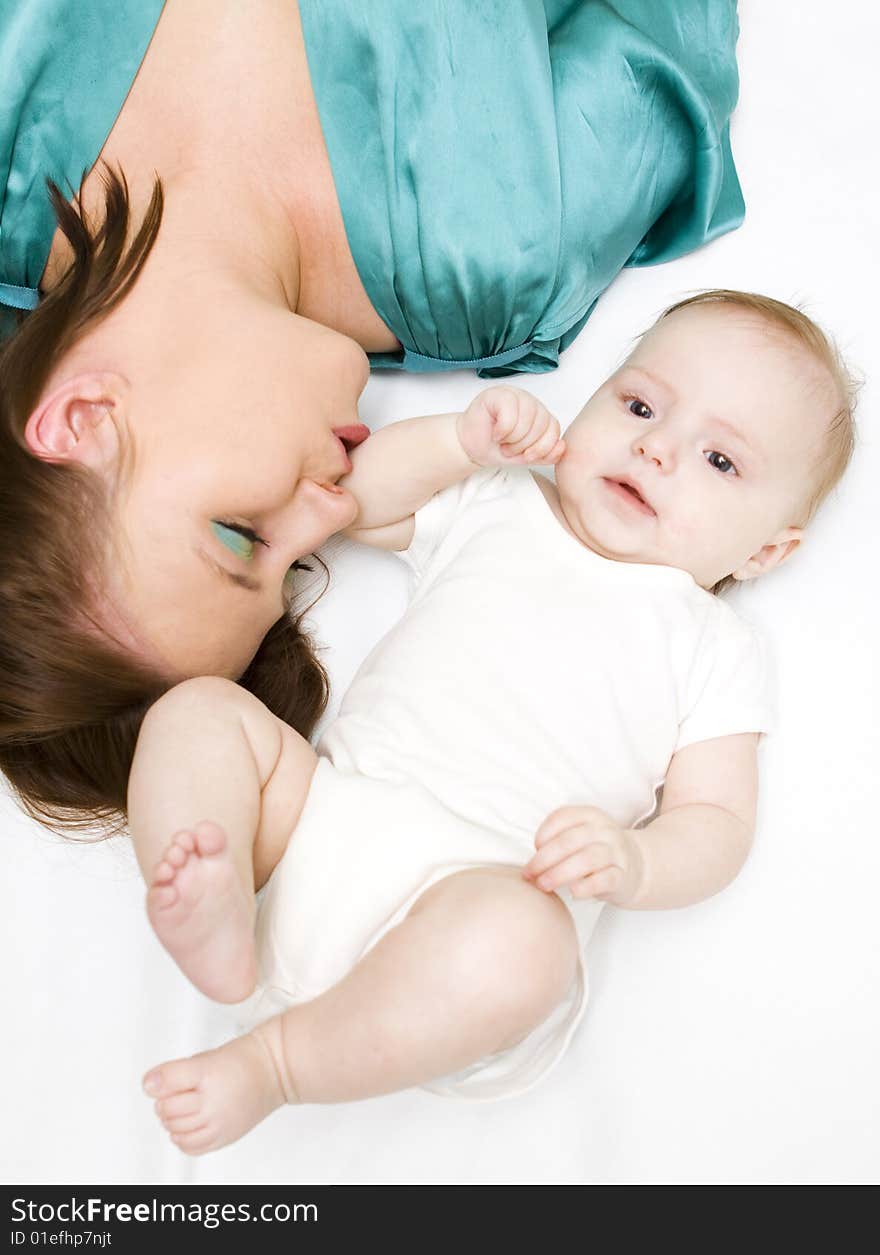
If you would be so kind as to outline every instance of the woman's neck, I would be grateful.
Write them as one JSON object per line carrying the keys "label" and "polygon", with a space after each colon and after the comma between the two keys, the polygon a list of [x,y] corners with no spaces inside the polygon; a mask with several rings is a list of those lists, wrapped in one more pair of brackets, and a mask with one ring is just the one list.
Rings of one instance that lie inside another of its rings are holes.
{"label": "woman's neck", "polygon": [[[166,190],[166,216],[160,233],[191,232],[195,253],[206,238],[231,266],[252,265],[282,287],[292,310],[352,337],[368,351],[395,349],[399,343],[376,313],[362,285],[350,252],[312,89],[296,0],[266,0],[255,8],[235,0],[168,0],[142,66],[100,156],[84,185],[83,202],[87,214],[100,221],[103,205],[101,161],[122,168],[129,184],[135,228],[147,207],[157,172]],[[70,262],[69,245],[57,231],[41,285],[48,291]]]}

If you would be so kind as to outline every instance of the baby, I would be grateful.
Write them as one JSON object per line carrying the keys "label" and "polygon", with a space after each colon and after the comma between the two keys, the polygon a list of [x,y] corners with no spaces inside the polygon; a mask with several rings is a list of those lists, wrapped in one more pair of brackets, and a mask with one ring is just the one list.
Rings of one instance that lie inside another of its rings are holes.
{"label": "baby", "polygon": [[[476,1098],[515,1093],[536,1081],[564,1051],[587,1001],[582,949],[604,901],[635,910],[680,907],[715,894],[732,880],[748,855],[755,819],[758,738],[770,726],[761,649],[754,633],[712,592],[776,568],[795,550],[816,507],[845,469],[852,445],[850,386],[834,349],[805,316],[768,298],[710,291],[667,310],[561,436],[558,423],[534,397],[506,386],[484,390],[464,412],[395,422],[358,449],[341,491],[352,495],[352,538],[400,553],[415,575],[411,605],[363,665],[317,752],[248,693],[220,677],[186,681],[157,701],[144,722],[130,779],[129,818],[155,932],[196,987],[219,1001],[242,1002],[256,1027],[216,1050],[160,1065],[143,1082],[175,1144],[192,1154],[228,1144],[283,1103],[349,1101],[416,1085]],[[554,465],[555,483],[527,468]]]}

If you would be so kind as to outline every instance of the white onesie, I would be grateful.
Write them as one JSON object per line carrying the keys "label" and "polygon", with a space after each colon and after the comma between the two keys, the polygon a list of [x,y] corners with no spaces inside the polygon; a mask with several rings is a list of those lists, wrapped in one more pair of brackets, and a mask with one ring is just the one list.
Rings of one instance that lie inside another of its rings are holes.
{"label": "white onesie", "polygon": [[[770,728],[764,662],[759,638],[724,604],[679,568],[609,561],[581,545],[560,525],[530,471],[486,470],[435,496],[417,513],[414,537],[403,557],[414,573],[412,598],[405,614],[365,660],[319,745],[320,759],[302,817],[262,896],[256,930],[261,984],[251,1009],[260,1020],[333,985],[403,916],[430,884],[464,867],[504,864],[522,866],[533,855],[535,830],[551,811],[568,804],[597,805],[626,827],[650,815],[673,753],[694,741]],[[551,1017],[521,1043],[429,1088],[481,1098],[514,1094],[534,1083],[562,1054],[586,1005],[586,979],[582,962],[570,995]],[[602,906],[564,895],[584,945]]]}

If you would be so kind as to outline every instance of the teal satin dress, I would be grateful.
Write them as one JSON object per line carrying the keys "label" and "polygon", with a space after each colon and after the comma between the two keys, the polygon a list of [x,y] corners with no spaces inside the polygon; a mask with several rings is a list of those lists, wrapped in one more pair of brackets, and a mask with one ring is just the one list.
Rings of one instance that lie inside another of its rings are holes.
{"label": "teal satin dress", "polygon": [[164,0],[0,0],[0,336],[15,330],[14,309],[31,310],[40,298],[37,288],[47,260],[56,224],[44,181],[50,176],[65,193],[78,189],[84,173],[94,165],[130,89],[161,14]]}
{"label": "teal satin dress", "polygon": [[[598,297],[621,268],[670,260],[740,224],[743,204],[729,143],[729,118],[737,97],[736,0],[299,0],[311,76],[352,255],[373,306],[404,347],[399,353],[372,355],[373,365],[422,371],[471,367],[485,377],[551,370],[587,319]],[[162,7],[158,0],[0,1],[0,262],[0,301],[27,309],[47,258],[53,225],[44,190],[44,176],[75,186],[97,157],[142,58]]]}

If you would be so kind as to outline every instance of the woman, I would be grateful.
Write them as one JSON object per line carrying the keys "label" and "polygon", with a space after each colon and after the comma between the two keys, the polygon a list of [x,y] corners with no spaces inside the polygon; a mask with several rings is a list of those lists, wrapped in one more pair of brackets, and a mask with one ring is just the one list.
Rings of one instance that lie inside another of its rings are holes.
{"label": "woman", "polygon": [[[228,0],[94,0],[87,6],[37,0],[0,18],[0,142],[6,181],[0,221],[0,297],[21,321],[0,354],[0,458],[5,550],[0,572],[0,764],[31,814],[56,825],[107,823],[123,815],[128,768],[142,714],[161,692],[185,676],[210,672],[236,678],[303,733],[309,733],[325,701],[325,678],[288,606],[295,566],[334,532],[351,507],[335,485],[348,467],[346,448],[364,437],[356,406],[371,364],[419,370],[471,367],[484,376],[553,369],[619,267],[667,260],[738,224],[743,210],[726,131],[736,92],[734,0],[560,0],[413,5],[403,0],[267,0],[257,9]],[[84,173],[78,207],[65,199]]]}

